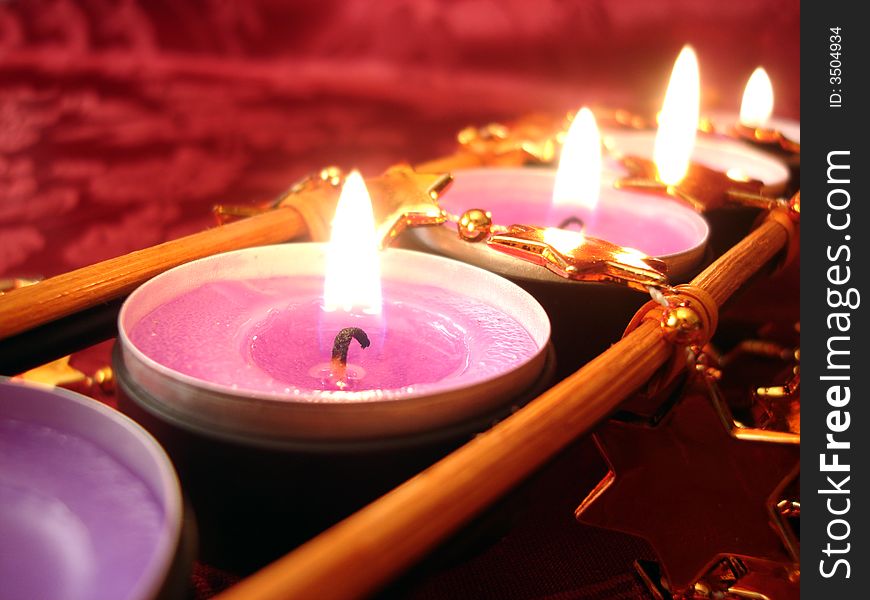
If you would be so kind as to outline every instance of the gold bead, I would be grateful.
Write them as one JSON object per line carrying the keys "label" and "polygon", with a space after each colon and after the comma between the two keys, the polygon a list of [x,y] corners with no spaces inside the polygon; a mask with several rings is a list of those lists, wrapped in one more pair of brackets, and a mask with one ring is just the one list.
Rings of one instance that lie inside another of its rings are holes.
{"label": "gold bead", "polygon": [[662,321],[662,328],[665,339],[672,343],[682,345],[699,344],[703,342],[703,324],[701,318],[696,311],[689,307],[680,305],[665,309]]}
{"label": "gold bead", "polygon": [[799,221],[800,217],[800,192],[798,191],[789,201],[788,205],[790,210],[790,215],[794,221]]}
{"label": "gold bead", "polygon": [[492,225],[492,217],[490,212],[480,209],[470,209],[463,213],[458,222],[458,232],[461,238],[467,241],[473,242],[477,242],[486,238],[490,233]]}
{"label": "gold bead", "polygon": [[105,366],[96,371],[93,378],[95,383],[100,387],[103,392],[108,393],[114,393],[114,375],[111,367]]}

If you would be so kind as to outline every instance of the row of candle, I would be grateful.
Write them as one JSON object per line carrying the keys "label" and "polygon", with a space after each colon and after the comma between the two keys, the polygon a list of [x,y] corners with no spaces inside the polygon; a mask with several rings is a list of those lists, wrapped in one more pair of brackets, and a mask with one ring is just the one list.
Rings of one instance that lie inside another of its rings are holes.
{"label": "row of candle", "polygon": [[[264,398],[340,402],[408,398],[429,394],[433,385],[462,388],[503,375],[539,355],[548,335],[510,316],[513,306],[499,301],[496,309],[453,284],[467,280],[478,286],[486,276],[449,263],[413,264],[427,259],[388,252],[379,257],[370,200],[358,173],[348,176],[333,226],[333,243],[327,248],[296,247],[273,251],[251,250],[238,257],[208,259],[155,279],[131,297],[120,319],[125,357],[148,365],[150,371],[179,374],[228,393],[260,395]],[[446,211],[460,214],[469,208],[486,207],[500,224],[522,223],[549,226],[545,234],[558,250],[581,247],[586,235],[665,259],[682,277],[702,258],[708,227],[702,216],[670,197],[614,188],[613,181],[628,174],[613,154],[601,161],[599,135],[592,112],[582,109],[566,135],[559,171],[483,169],[457,173],[454,187],[439,200]],[[658,136],[646,131],[607,131],[603,143],[613,153],[655,157],[661,181],[671,187],[679,184],[692,159],[721,171],[739,171],[773,189],[782,189],[789,173],[780,162],[732,141],[711,138],[704,144],[695,144],[700,88],[694,51],[686,47],[676,61],[660,118]],[[350,327],[367,331],[370,348],[353,347],[351,364],[338,377],[329,357],[336,333]],[[473,263],[491,269],[495,260],[517,263],[485,246],[469,250],[445,248],[443,231],[419,230],[432,248],[465,258],[474,251]],[[383,297],[378,272],[380,263],[405,265],[385,281]],[[554,226],[570,222],[582,224],[582,230],[559,230]],[[322,297],[318,278],[325,260],[326,276]],[[257,266],[236,270],[236,266],[247,261]]]}
{"label": "row of candle", "polygon": [[[666,268],[672,280],[686,279],[703,259],[710,228],[703,216],[673,193],[693,161],[733,178],[759,180],[770,194],[783,190],[789,173],[782,161],[730,137],[697,135],[700,84],[695,54],[686,48],[676,62],[657,130],[611,129],[599,132],[592,111],[580,109],[564,138],[559,169],[483,168],[455,172],[454,186],[439,198],[440,206],[467,230],[458,237],[455,222],[412,232],[429,251],[459,260],[395,249],[380,250],[370,198],[361,176],[353,171],[344,182],[329,244],[298,244],[250,249],[195,261],[158,276],[132,294],[121,311],[116,365],[126,406],[155,417],[159,424],[250,447],[310,448],[308,444],[420,439],[466,422],[503,415],[525,392],[546,379],[551,333],[567,371],[580,365],[569,356],[577,338],[574,321],[553,317],[551,294],[582,323],[588,298],[577,271],[558,265],[549,271],[492,242],[494,234],[523,236],[508,225],[539,225],[540,243],[571,260],[589,260],[583,250],[606,242],[610,259],[655,272]],[[625,156],[655,159],[660,194],[616,185],[631,175]],[[772,124],[797,143],[800,135],[787,124],[769,120],[771,100],[759,115],[743,109],[739,118],[714,114],[713,123],[736,122],[755,130]],[[513,283],[528,277],[549,285],[538,298]],[[647,285],[644,280],[627,282],[637,289]]]}

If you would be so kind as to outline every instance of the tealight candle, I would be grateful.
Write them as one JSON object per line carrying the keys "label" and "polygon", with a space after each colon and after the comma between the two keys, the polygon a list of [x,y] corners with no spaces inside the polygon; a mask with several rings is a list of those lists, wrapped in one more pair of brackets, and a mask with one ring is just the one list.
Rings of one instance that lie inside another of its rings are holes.
{"label": "tealight candle", "polygon": [[[454,185],[439,198],[440,205],[449,213],[460,215],[471,209],[484,209],[490,213],[494,229],[515,224],[545,226],[557,245],[566,243],[582,247],[586,236],[599,239],[661,259],[667,267],[670,278],[675,282],[688,278],[704,258],[708,231],[705,219],[687,205],[665,195],[615,189],[612,184],[622,168],[618,163],[602,158],[597,127],[591,112],[584,108],[578,113],[566,135],[558,169],[485,168],[454,171]],[[498,251],[485,243],[472,243],[461,238],[454,223],[436,227],[413,230],[414,241],[428,251],[456,258],[490,270],[511,279],[536,296],[556,324],[553,335],[560,375],[568,374],[617,339],[632,312],[643,300],[642,294],[615,286],[568,280],[538,265]]]}
{"label": "tealight candle", "polygon": [[182,587],[166,587],[174,563],[183,571],[184,558],[176,555],[182,534],[182,504],[179,484],[168,458],[152,437],[125,416],[89,398],[64,390],[26,384],[0,378],[0,578],[3,598],[110,599],[144,600],[158,597],[181,597],[186,589],[186,574],[181,571]]}
{"label": "tealight candle", "polygon": [[720,110],[707,111],[706,117],[715,131],[727,133],[738,125],[748,128],[780,132],[788,140],[800,144],[800,122],[796,120],[773,115],[774,111],[774,95],[772,83],[765,69],[758,67],[751,75],[744,89],[739,112]]}
{"label": "tealight candle", "polygon": [[[379,265],[383,276],[383,308],[380,314],[323,310],[323,274],[327,251],[323,244],[295,244],[239,251],[195,261],[153,279],[132,294],[121,311],[119,333],[124,363],[133,380],[151,392],[162,408],[218,433],[287,439],[354,440],[410,434],[446,426],[493,410],[533,383],[540,373],[549,334],[547,317],[534,299],[506,280],[462,263],[404,250],[383,250]],[[361,328],[367,335],[366,349],[350,339],[344,383],[332,371],[332,352],[337,334],[345,328]]]}
{"label": "tealight candle", "polygon": [[[628,173],[614,160],[602,161],[599,134],[592,112],[583,107],[578,113],[566,135],[558,170],[485,168],[454,171],[454,184],[440,198],[439,203],[449,214],[460,215],[473,208],[486,209],[496,227],[517,224],[533,225],[579,231],[585,236],[600,239],[662,259],[668,267],[668,273],[674,280],[687,276],[703,257],[708,228],[704,219],[689,207],[667,196],[617,189],[613,185],[614,179]],[[552,279],[551,275],[500,253],[484,244],[469,244],[461,241],[451,223],[439,228],[421,228],[414,232],[428,249],[462,259],[506,275],[527,275]]]}
{"label": "tealight candle", "polygon": [[[499,169],[480,168],[454,171],[454,184],[439,200],[443,208],[452,214],[461,214],[472,207],[486,208],[495,224],[532,224],[555,227],[564,224],[576,228],[575,222],[583,223],[583,234],[637,250],[663,260],[667,266],[669,278],[676,281],[686,278],[704,257],[709,226],[702,216],[682,203],[668,197],[616,189],[606,185],[602,187],[599,201],[594,207],[589,205],[552,204],[551,199],[557,175],[556,170],[515,168]],[[413,233],[428,250],[454,257],[507,276],[520,275],[554,281],[561,278],[540,267],[516,260],[483,244],[463,242],[457,234],[455,223],[438,227],[417,229]]]}
{"label": "tealight candle", "polygon": [[[725,174],[736,181],[755,180],[763,183],[765,192],[771,195],[780,194],[785,190],[790,178],[788,167],[782,160],[737,141],[717,136],[699,135],[691,153],[691,161]],[[656,132],[644,130],[611,130],[603,132],[603,144],[613,156],[628,157],[632,156],[649,160],[653,158],[655,144]]]}
{"label": "tealight candle", "polygon": [[[784,192],[790,176],[788,166],[778,158],[739,142],[721,136],[711,135],[696,136],[699,121],[700,87],[697,59],[692,49],[686,46],[675,63],[659,119],[659,131],[630,129],[608,130],[603,133],[603,144],[614,157],[636,157],[652,161],[663,147],[677,144],[685,147],[690,161],[724,174],[736,181],[756,180],[762,183],[766,192],[770,194],[778,194]],[[663,181],[672,186],[685,175],[687,163],[676,176],[660,173]]]}
{"label": "tealight candle", "polygon": [[[213,562],[242,570],[259,566],[408,478],[509,411],[545,379],[550,328],[546,313],[530,295],[505,279],[456,261],[393,248],[378,253],[369,198],[359,174],[349,175],[339,201],[330,244],[295,244],[247,249],[191,262],[152,279],[129,296],[119,315],[119,341],[115,364],[123,407],[153,428],[172,454],[200,520],[205,555]],[[228,496],[226,490],[245,490]]]}
{"label": "tealight candle", "polygon": [[[658,131],[624,130],[605,132],[604,143],[614,157],[618,157],[631,172],[629,176],[619,180],[618,185],[627,189],[648,188],[677,197],[703,212],[712,228],[708,244],[714,256],[718,256],[747,235],[760,210],[753,205],[742,205],[738,198],[742,193],[754,200],[760,196],[775,196],[786,192],[790,177],[789,167],[779,157],[756,149],[746,143],[717,135],[698,135],[700,100],[700,78],[697,59],[689,46],[683,49],[675,63],[659,118]],[[662,160],[666,149],[672,158]]]}

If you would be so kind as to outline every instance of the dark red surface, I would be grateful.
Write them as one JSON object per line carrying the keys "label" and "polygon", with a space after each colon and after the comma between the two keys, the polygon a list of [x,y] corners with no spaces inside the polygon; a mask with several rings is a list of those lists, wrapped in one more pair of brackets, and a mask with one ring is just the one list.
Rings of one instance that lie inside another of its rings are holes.
{"label": "dark red surface", "polygon": [[[799,3],[795,0],[743,2],[649,1],[403,0],[390,2],[322,0],[317,2],[128,0],[34,1],[0,2],[0,276],[48,276],[211,226],[209,207],[216,202],[245,203],[270,198],[298,178],[325,165],[358,166],[371,174],[398,160],[415,161],[450,152],[456,130],[467,124],[512,117],[534,110],[566,110],[594,101],[644,111],[657,107],[673,58],[683,42],[693,42],[700,56],[706,104],[736,108],[744,80],[757,64],[765,64],[776,85],[778,114],[799,115]],[[601,474],[594,453],[580,447],[576,461],[565,461],[542,480],[530,513],[504,540],[470,561],[419,582],[410,595],[421,598],[639,598],[644,596],[629,567],[634,557],[650,557],[647,546],[633,538],[577,525],[572,511]],[[228,583],[224,575],[199,565],[194,578],[197,598],[205,598]],[[108,363],[107,343],[75,357],[87,372]]]}

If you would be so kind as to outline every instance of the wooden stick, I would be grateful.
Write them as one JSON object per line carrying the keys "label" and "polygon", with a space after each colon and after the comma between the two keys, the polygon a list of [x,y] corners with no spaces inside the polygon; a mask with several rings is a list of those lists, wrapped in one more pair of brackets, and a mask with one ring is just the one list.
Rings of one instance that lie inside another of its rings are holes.
{"label": "wooden stick", "polygon": [[[168,269],[193,260],[226,251],[267,244],[284,242],[308,233],[315,235],[323,232],[307,230],[312,222],[306,223],[308,205],[314,216],[321,218],[324,207],[322,192],[315,189],[305,198],[306,204],[297,203],[304,215],[288,207],[283,209],[249,217],[243,220],[114,258],[48,279],[34,286],[19,289],[0,297],[0,340],[15,341],[12,337],[40,326],[47,327],[86,309],[94,309],[107,302],[123,297],[150,278]],[[457,167],[481,165],[481,159],[471,153],[459,151],[453,155],[418,165],[417,173],[442,173]],[[430,195],[431,190],[416,190]]]}
{"label": "wooden stick", "polygon": [[[662,339],[659,323],[648,320],[597,358],[504,421],[397,488],[283,558],[219,595],[219,600],[338,599],[359,598],[371,593],[415,562],[571,443],[613,412],[625,398],[649,379],[671,357],[672,347]],[[788,234],[781,224],[768,220],[693,280],[693,284],[704,288],[720,305],[776,255],[787,242]]]}
{"label": "wooden stick", "polygon": [[0,297],[0,339],[2,339],[108,301],[124,296],[150,278],[177,265],[221,252],[255,246],[284,242],[307,233],[306,225],[294,209],[285,208],[258,215],[216,228],[194,234],[75,270],[43,281],[36,285],[16,289]]}

